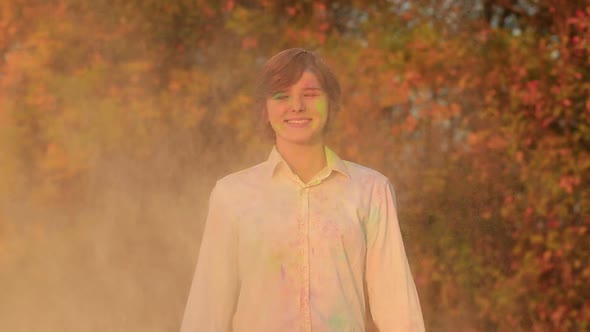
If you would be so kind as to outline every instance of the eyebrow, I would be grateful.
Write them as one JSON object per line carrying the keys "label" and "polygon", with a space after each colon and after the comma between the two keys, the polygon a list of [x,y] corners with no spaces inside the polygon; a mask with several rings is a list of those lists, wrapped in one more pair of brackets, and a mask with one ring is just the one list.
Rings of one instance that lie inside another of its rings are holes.
{"label": "eyebrow", "polygon": [[[304,87],[303,90],[306,91],[318,91],[322,92],[324,91],[321,87],[311,86],[309,87]],[[282,94],[284,94],[289,93],[285,90],[280,90],[270,95],[274,98]]]}

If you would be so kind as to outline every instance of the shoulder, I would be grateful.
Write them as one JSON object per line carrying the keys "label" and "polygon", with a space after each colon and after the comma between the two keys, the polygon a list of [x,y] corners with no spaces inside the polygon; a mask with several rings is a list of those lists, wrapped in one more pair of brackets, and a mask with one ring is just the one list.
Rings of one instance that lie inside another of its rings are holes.
{"label": "shoulder", "polygon": [[383,174],[378,171],[368,167],[349,161],[343,160],[346,167],[349,172],[351,179],[356,182],[374,185],[386,185],[390,184],[389,179]]}
{"label": "shoulder", "polygon": [[255,186],[266,179],[270,177],[268,165],[265,161],[256,165],[227,175],[218,180],[215,187],[215,190],[227,192],[228,191],[235,191],[241,188]]}
{"label": "shoulder", "polygon": [[264,163],[259,164],[227,175],[217,181],[212,189],[210,196],[210,205],[223,209],[227,213],[233,213],[238,207],[247,203],[249,198],[256,192],[265,177],[267,170]]}
{"label": "shoulder", "polygon": [[378,171],[371,168],[348,161],[344,161],[351,178],[351,180],[355,187],[359,188],[361,193],[370,199],[371,204],[377,202],[383,201],[385,199],[393,201],[396,205],[396,193],[393,185],[387,176]]}

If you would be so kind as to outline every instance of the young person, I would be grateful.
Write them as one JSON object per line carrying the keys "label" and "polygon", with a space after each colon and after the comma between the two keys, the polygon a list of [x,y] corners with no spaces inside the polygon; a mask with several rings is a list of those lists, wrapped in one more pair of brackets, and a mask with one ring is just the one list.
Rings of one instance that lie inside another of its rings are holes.
{"label": "young person", "polygon": [[[258,98],[265,121],[274,134],[275,144],[267,160],[255,166],[227,176],[217,182],[211,194],[207,219],[197,265],[181,328],[181,332],[256,331],[365,331],[368,319],[372,319],[379,331],[425,331],[417,293],[407,260],[398,222],[394,190],[388,179],[377,171],[341,159],[324,144],[325,131],[339,107],[340,86],[329,67],[314,53],[301,49],[288,49],[277,54],[266,62],[262,69]],[[373,317],[365,317],[368,307]]]}

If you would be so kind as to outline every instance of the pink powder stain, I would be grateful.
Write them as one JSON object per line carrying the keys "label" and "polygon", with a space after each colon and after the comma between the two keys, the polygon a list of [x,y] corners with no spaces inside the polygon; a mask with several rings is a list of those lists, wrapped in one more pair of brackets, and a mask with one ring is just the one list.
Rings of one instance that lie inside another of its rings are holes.
{"label": "pink powder stain", "polygon": [[340,232],[337,226],[330,220],[326,220],[322,228],[322,233],[328,238],[337,238],[341,236]]}
{"label": "pink powder stain", "polygon": [[285,280],[285,271],[284,266],[285,265],[281,264],[281,279],[284,280]]}

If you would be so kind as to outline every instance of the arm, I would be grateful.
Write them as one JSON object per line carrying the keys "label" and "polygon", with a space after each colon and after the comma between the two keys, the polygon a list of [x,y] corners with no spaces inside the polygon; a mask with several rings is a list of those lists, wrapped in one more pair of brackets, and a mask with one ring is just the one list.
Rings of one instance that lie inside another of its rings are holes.
{"label": "arm", "polygon": [[181,328],[181,332],[207,332],[230,331],[239,288],[239,283],[237,267],[237,235],[231,219],[227,215],[227,210],[231,205],[222,203],[225,198],[217,184],[211,194],[208,213],[196,268],[187,303]]}
{"label": "arm", "polygon": [[418,296],[408,263],[402,239],[398,221],[394,191],[390,182],[375,184],[372,194],[370,211],[366,226],[367,242],[367,254],[365,275],[370,308],[374,322],[380,332],[391,332],[395,331],[412,332],[424,331],[424,324]]}

